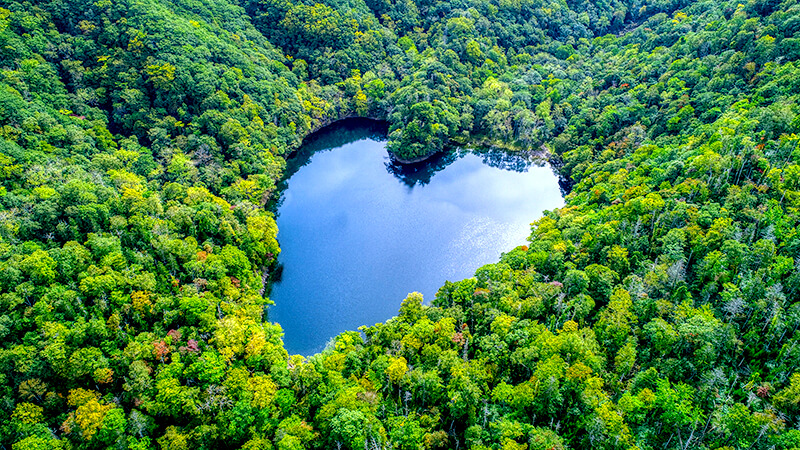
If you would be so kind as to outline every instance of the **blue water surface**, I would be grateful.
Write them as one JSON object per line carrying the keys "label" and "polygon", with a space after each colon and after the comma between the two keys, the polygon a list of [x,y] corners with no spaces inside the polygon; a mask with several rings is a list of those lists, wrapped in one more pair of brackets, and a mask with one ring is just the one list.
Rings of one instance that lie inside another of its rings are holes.
{"label": "blue water surface", "polygon": [[350,122],[324,131],[305,144],[289,167],[290,176],[277,209],[282,271],[280,280],[273,284],[270,297],[276,304],[268,309],[269,319],[283,326],[287,351],[307,355],[321,351],[332,337],[342,332],[389,319],[396,315],[401,302],[409,292],[419,291],[428,303],[446,280],[455,281],[472,276],[478,267],[498,260],[500,254],[526,242],[531,222],[542,216],[543,211],[564,205],[557,178],[550,167],[524,156],[510,156],[502,152],[473,152],[462,150],[407,168],[392,164],[376,124]]}

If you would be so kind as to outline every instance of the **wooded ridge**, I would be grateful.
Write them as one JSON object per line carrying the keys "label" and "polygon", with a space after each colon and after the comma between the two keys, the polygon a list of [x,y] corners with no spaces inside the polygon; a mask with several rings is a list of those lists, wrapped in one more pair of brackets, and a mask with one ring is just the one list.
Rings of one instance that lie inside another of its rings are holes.
{"label": "wooded ridge", "polygon": [[[521,449],[800,449],[800,213],[800,2],[786,1],[588,0],[115,0],[0,1],[0,448],[15,450],[62,449]],[[466,280],[446,283],[427,306],[416,293],[403,300],[396,318],[339,335],[328,349],[308,358],[286,354],[280,327],[265,320],[264,281],[280,252],[274,216],[263,206],[276,197],[288,156],[312,130],[349,115],[384,118],[390,123],[387,148],[407,161],[447,149],[448,142],[501,142],[524,149],[548,148],[572,187],[564,206],[535,221],[527,246],[516,247]]]}

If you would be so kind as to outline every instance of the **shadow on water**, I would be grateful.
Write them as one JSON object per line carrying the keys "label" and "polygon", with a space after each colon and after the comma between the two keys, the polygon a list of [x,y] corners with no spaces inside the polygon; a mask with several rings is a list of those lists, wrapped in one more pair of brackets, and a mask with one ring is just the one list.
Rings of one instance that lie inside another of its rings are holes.
{"label": "shadow on water", "polygon": [[391,174],[397,178],[404,184],[410,188],[419,185],[425,185],[429,184],[433,176],[438,172],[442,170],[464,155],[461,151],[454,151],[452,152],[444,152],[436,154],[424,161],[410,164],[401,164],[391,159],[385,163],[386,170]]}
{"label": "shadow on water", "polygon": [[277,189],[281,194],[275,199],[270,201],[267,208],[276,213],[284,201],[284,194],[288,186],[288,180],[303,167],[308,164],[315,153],[329,151],[360,140],[369,139],[381,142],[387,140],[388,134],[388,122],[366,118],[346,118],[324,127],[306,137],[300,147],[289,155],[286,161],[286,167],[283,177],[277,184]]}
{"label": "shadow on water", "polygon": [[387,122],[364,118],[349,118],[334,123],[321,129],[305,138],[302,145],[288,158],[284,181],[289,179],[302,167],[309,163],[310,159],[316,152],[327,151],[338,148],[350,143],[365,139],[371,139],[377,141],[383,141],[387,140],[388,126]]}
{"label": "shadow on water", "polygon": [[430,302],[446,280],[458,280],[473,276],[477,268],[499,259],[501,253],[526,241],[530,231],[530,221],[550,209],[564,205],[556,181],[540,152],[510,152],[497,149],[472,150],[455,147],[414,165],[393,164],[386,150],[386,124],[367,120],[347,120],[314,134],[289,158],[280,203],[274,208],[282,251],[269,286],[269,296],[275,303],[265,312],[269,320],[281,324],[285,332],[284,342],[289,352],[309,355],[321,351],[331,336],[395,316],[400,302],[411,290],[423,293]]}
{"label": "shadow on water", "polygon": [[541,154],[531,151],[527,151],[509,152],[510,151],[494,148],[482,150],[472,150],[472,152],[481,156],[483,163],[489,166],[504,170],[518,172],[526,172],[532,167],[542,167],[546,165],[547,161]]}
{"label": "shadow on water", "polygon": [[547,162],[545,158],[533,152],[511,152],[495,148],[481,149],[469,149],[457,148],[446,152],[439,153],[424,161],[417,163],[404,165],[391,160],[385,163],[387,171],[403,182],[406,186],[411,187],[418,185],[428,185],[435,174],[445,169],[452,163],[468,154],[477,154],[485,165],[504,170],[522,173],[528,171],[532,166],[541,167],[545,166]]}
{"label": "shadow on water", "polygon": [[[408,187],[429,185],[434,175],[443,170],[457,160],[470,153],[479,155],[484,164],[500,169],[517,172],[525,172],[533,166],[541,167],[547,164],[547,159],[535,151],[522,151],[512,152],[496,148],[472,149],[455,148],[436,154],[421,162],[410,164],[401,164],[388,157],[385,164],[386,170]],[[331,124],[308,136],[298,150],[291,154],[283,177],[278,186],[279,191],[285,191],[288,181],[296,172],[309,163],[315,153],[329,151],[360,140],[369,139],[381,142],[387,140],[388,130],[388,122],[365,118],[348,118]],[[283,195],[272,205],[272,211],[277,211],[283,200]]]}

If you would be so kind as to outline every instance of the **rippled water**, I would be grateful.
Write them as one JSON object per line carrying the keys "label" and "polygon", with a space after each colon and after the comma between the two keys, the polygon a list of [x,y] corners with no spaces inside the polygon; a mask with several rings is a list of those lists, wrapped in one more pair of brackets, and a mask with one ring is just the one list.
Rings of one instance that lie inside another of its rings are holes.
{"label": "rippled water", "polygon": [[273,285],[270,297],[277,303],[269,309],[269,320],[283,325],[287,351],[306,355],[321,351],[331,338],[341,332],[384,321],[394,316],[408,292],[419,291],[429,302],[443,282],[468,278],[483,264],[497,261],[501,253],[526,243],[531,221],[541,217],[542,211],[564,205],[557,178],[548,165],[536,165],[526,158],[495,152],[474,153],[462,150],[406,169],[390,163],[380,127],[376,123],[346,122],[319,134],[305,144],[290,163],[288,182],[277,210],[282,271],[281,279]]}

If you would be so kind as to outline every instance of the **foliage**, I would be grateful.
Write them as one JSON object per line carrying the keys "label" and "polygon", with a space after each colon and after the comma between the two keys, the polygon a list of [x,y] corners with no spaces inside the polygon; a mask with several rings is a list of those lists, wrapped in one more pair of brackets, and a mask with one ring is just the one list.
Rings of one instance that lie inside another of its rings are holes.
{"label": "foliage", "polygon": [[[351,0],[347,1],[231,0],[43,0],[0,3],[0,446],[13,449],[376,448],[566,449],[571,448],[790,449],[800,447],[800,235],[798,231],[800,200],[800,24],[797,1],[699,2]],[[445,284],[427,306],[416,292],[402,302],[397,318],[336,337],[329,349],[307,358],[286,354],[280,327],[265,320],[267,283],[279,251],[276,222],[265,206],[275,199],[287,156],[314,129],[353,115],[385,119],[390,125],[388,148],[401,160],[415,160],[466,142],[548,152],[569,190],[564,208],[548,212],[532,226],[530,241],[477,270],[474,278]]]}

